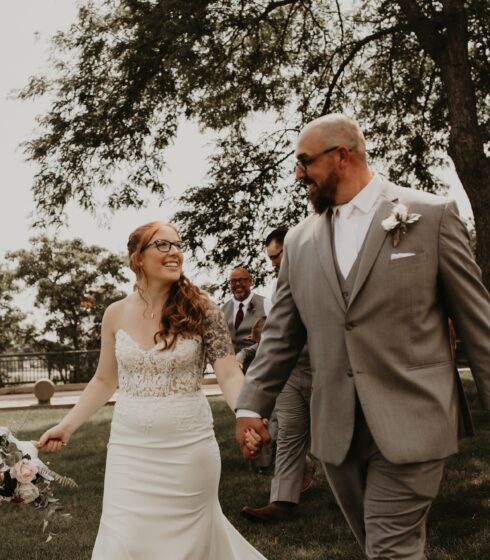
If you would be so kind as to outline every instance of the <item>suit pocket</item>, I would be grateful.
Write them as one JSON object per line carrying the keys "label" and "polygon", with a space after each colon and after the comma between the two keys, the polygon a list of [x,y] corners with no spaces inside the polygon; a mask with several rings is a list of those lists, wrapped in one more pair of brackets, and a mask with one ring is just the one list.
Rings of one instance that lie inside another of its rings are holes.
{"label": "suit pocket", "polygon": [[425,370],[430,374],[433,370],[433,368],[437,368],[445,366],[452,369],[453,365],[452,361],[445,358],[443,360],[426,363],[419,365],[411,366],[407,369],[410,371]]}
{"label": "suit pocket", "polygon": [[395,269],[416,266],[423,263],[427,261],[427,254],[422,251],[412,251],[415,253],[414,255],[401,258],[397,258],[391,259],[390,257],[389,266],[391,269]]}

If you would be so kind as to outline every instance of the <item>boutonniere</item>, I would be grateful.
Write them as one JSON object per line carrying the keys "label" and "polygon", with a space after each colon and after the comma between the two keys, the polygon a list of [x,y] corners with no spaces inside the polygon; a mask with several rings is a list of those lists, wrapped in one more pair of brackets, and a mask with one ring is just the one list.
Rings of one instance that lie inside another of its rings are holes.
{"label": "boutonniere", "polygon": [[251,302],[250,300],[250,302],[247,308],[247,311],[253,313],[255,310],[255,305],[252,300]]}
{"label": "boutonniere", "polygon": [[391,231],[393,234],[393,247],[397,247],[399,244],[401,239],[401,235],[406,233],[409,225],[416,222],[420,219],[421,215],[416,213],[409,213],[408,207],[403,204],[397,204],[392,210],[390,216],[383,220],[381,224],[385,231]]}

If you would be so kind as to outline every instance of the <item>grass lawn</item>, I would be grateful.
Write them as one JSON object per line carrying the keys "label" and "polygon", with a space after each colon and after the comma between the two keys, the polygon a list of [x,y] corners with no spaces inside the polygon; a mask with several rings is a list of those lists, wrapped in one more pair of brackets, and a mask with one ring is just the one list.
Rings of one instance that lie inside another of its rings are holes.
{"label": "grass lawn", "polygon": [[[220,398],[211,401],[215,417],[215,427],[221,450],[223,467],[220,489],[220,500],[225,513],[233,524],[270,560],[354,560],[363,558],[336,505],[322,474],[317,471],[315,488],[305,495],[294,520],[267,527],[250,523],[239,516],[242,505],[264,505],[268,499],[270,477],[253,473],[244,463],[234,441],[234,417]],[[113,407],[105,407],[75,434],[69,446],[61,453],[42,457],[49,458],[51,469],[75,479],[80,487],[76,489],[54,487],[57,495],[74,518],[48,543],[44,543],[46,536],[42,532],[42,513],[29,506],[6,504],[0,506],[1,525],[0,560],[89,560],[100,517],[106,446]],[[478,436],[462,443],[460,453],[448,461],[441,491],[431,511],[428,528],[428,560],[484,560],[490,557],[490,414],[479,410],[472,382],[465,380]],[[53,409],[0,412],[0,425],[9,426],[20,439],[34,439],[65,414],[67,410]],[[179,560],[167,558],[162,551],[162,560]]]}

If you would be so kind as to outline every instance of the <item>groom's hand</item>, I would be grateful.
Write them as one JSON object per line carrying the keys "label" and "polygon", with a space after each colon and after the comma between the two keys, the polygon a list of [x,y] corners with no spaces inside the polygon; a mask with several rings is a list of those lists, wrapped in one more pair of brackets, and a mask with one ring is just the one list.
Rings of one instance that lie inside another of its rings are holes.
{"label": "groom's hand", "polygon": [[264,445],[270,444],[271,438],[266,426],[267,422],[260,418],[244,417],[237,418],[236,427],[236,438],[242,452],[244,459],[248,460],[252,460],[256,459],[256,452],[250,450],[246,444],[246,430],[250,428],[254,429],[261,438]]}

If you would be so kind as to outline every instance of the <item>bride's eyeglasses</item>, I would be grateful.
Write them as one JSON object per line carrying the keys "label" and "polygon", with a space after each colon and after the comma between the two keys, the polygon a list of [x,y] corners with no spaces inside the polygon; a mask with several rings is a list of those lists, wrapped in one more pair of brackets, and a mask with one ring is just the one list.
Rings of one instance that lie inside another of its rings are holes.
{"label": "bride's eyeglasses", "polygon": [[172,246],[178,251],[182,253],[184,249],[182,241],[175,242],[171,242],[166,240],[158,239],[154,241],[147,244],[140,249],[140,253],[144,252],[147,249],[153,246],[160,252],[164,253],[169,252]]}

